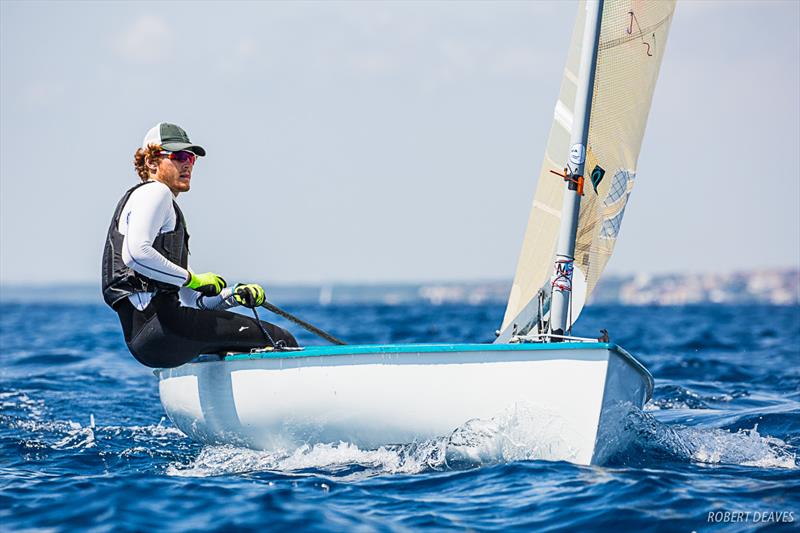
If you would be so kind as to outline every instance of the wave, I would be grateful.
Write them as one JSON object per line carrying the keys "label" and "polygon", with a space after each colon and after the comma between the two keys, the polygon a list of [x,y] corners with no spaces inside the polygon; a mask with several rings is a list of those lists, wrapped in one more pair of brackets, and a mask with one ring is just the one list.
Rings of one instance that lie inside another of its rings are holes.
{"label": "wave", "polygon": [[744,466],[748,467],[794,469],[798,468],[797,454],[793,447],[780,439],[758,433],[758,423],[748,429],[739,429],[735,431],[719,428],[701,427],[678,424],[667,424],[660,422],[650,413],[633,408],[628,413],[625,431],[630,432],[633,437],[629,446],[611,458],[609,462],[616,465],[648,467],[666,460],[688,463]]}
{"label": "wave", "polygon": [[[164,470],[168,476],[202,477],[267,471],[288,474],[321,474],[346,479],[388,474],[415,474],[434,471],[463,470],[519,461],[552,460],[574,457],[577,452],[569,446],[575,437],[564,422],[551,413],[530,406],[518,405],[492,418],[470,420],[445,437],[364,450],[349,442],[304,445],[296,449],[268,452],[230,446],[205,445],[196,455],[186,436],[163,419],[155,425],[96,425],[93,416],[84,424],[50,419],[46,404],[20,391],[0,392],[0,425],[15,430],[23,448],[78,453],[89,450],[122,458],[162,456],[170,460]],[[754,418],[743,412],[738,422],[754,424],[751,428],[726,429],[661,422],[651,413],[626,404],[623,420],[615,437],[628,444],[608,460],[607,466],[645,468],[663,465],[665,461],[688,464],[725,465],[760,468],[797,469],[797,451],[781,439],[760,433]],[[796,411],[790,411],[785,417],[796,418]]]}
{"label": "wave", "polygon": [[750,396],[750,392],[746,389],[740,387],[720,394],[701,394],[695,391],[677,384],[662,384],[655,387],[653,398],[645,405],[645,410],[694,409],[711,409],[712,404],[727,403],[740,398]]}
{"label": "wave", "polygon": [[[201,477],[270,471],[288,474],[321,474],[347,479],[386,474],[415,474],[432,471],[463,470],[517,461],[548,460],[573,455],[575,450],[570,450],[568,430],[550,415],[533,409],[518,407],[487,420],[474,419],[461,426],[448,436],[419,442],[364,450],[349,442],[304,445],[297,449],[268,452],[230,446],[205,445],[197,457],[188,463],[175,462],[166,469],[167,476]],[[631,406],[624,406],[628,410],[621,430],[628,434],[620,438],[629,443],[626,448],[609,459],[607,466],[645,468],[662,465],[665,460],[677,463],[730,465],[746,467],[792,469],[798,468],[796,451],[781,439],[759,434],[757,425],[751,429],[732,431],[722,429],[693,427],[661,423],[648,413]]]}
{"label": "wave", "polygon": [[70,450],[75,451],[94,449],[101,442],[104,449],[112,449],[114,453],[122,457],[135,455],[139,452],[172,445],[178,440],[185,440],[185,435],[175,427],[165,424],[166,420],[163,416],[158,424],[125,426],[113,425],[96,425],[94,415],[90,415],[88,423],[84,424],[70,420],[56,420],[50,418],[50,411],[42,400],[33,399],[23,391],[14,390],[0,392],[0,426],[15,430],[20,445],[25,449],[64,451]]}
{"label": "wave", "polygon": [[459,470],[521,460],[551,460],[564,457],[574,457],[577,452],[569,446],[570,432],[563,422],[549,412],[518,406],[488,420],[472,419],[447,436],[413,443],[385,446],[372,450],[363,450],[354,444],[345,442],[304,445],[294,450],[258,451],[231,446],[205,446],[197,458],[187,464],[175,463],[167,469],[167,475],[200,477],[261,471],[299,472],[312,471],[341,476],[363,476],[382,474],[413,474],[430,471]]}

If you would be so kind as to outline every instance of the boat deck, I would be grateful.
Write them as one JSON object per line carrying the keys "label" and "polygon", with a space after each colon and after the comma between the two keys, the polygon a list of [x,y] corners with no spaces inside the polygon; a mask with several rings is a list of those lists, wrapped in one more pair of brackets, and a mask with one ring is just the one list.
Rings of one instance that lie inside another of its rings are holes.
{"label": "boat deck", "polygon": [[591,342],[563,342],[561,343],[544,343],[486,344],[476,343],[462,344],[456,343],[434,344],[394,344],[309,346],[300,349],[281,351],[270,351],[250,353],[239,353],[226,356],[226,361],[237,360],[262,359],[279,359],[297,357],[307,357],[391,353],[439,353],[462,352],[497,352],[522,351],[593,349],[606,349],[616,351],[627,355],[625,351],[615,344],[611,343]]}

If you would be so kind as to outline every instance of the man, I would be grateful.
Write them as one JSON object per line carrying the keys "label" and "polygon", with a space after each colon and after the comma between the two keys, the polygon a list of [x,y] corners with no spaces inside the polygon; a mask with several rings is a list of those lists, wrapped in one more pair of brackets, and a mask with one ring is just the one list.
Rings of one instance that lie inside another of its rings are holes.
{"label": "man", "polygon": [[238,305],[253,308],[262,305],[265,295],[262,287],[255,284],[238,284],[229,289],[222,277],[211,272],[197,274],[188,267],[189,239],[185,220],[175,198],[190,190],[192,171],[197,158],[207,155],[201,146],[191,143],[185,131],[175,124],[159,123],[147,132],[141,148],[136,151],[133,163],[142,182],[127,191],[118,204],[108,231],[103,257],[102,288],[105,301],[118,313],[127,346],[134,357],[145,366],[166,368],[184,364],[202,353],[219,353],[271,346],[298,346],[295,338],[287,331],[274,325],[225,310]]}

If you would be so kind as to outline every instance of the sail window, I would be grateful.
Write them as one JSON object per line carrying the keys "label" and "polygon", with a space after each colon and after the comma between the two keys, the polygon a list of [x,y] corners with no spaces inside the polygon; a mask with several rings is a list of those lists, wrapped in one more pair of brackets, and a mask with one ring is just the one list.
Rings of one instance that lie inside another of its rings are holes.
{"label": "sail window", "polygon": [[616,239],[619,232],[625,209],[624,206],[616,215],[603,221],[603,223],[600,234],[600,238],[612,239]]}
{"label": "sail window", "polygon": [[626,170],[618,170],[614,176],[607,196],[603,204],[607,207],[618,201],[628,190],[628,183],[633,180],[633,173]]}

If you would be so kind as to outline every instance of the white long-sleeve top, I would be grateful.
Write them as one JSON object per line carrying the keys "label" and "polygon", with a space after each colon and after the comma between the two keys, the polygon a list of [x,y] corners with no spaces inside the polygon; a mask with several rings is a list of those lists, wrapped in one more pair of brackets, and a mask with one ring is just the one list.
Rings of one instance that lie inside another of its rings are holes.
{"label": "white long-sleeve top", "polygon": [[[210,309],[225,309],[236,305],[231,295],[232,291],[227,289],[217,297],[204,297],[199,293],[183,286],[189,276],[189,271],[170,261],[153,248],[153,242],[159,234],[175,230],[178,215],[173,207],[174,196],[168,186],[160,182],[152,180],[144,186],[139,187],[131,194],[122,210],[117,229],[124,236],[122,248],[122,259],[126,266],[147,277],[179,287],[179,295],[182,305]],[[154,293],[150,292],[138,292],[129,296],[129,301],[140,311],[147,307]]]}
{"label": "white long-sleeve top", "polygon": [[174,196],[166,184],[156,181],[152,181],[138,188],[131,194],[122,211],[117,230],[124,235],[122,254],[123,262],[130,268],[152,279],[181,287],[187,281],[189,274],[187,270],[170,261],[153,248],[153,242],[159,234],[174,231],[177,222],[176,213],[173,207]]}

